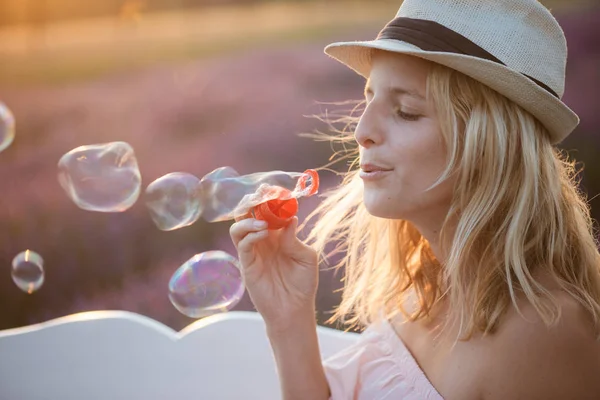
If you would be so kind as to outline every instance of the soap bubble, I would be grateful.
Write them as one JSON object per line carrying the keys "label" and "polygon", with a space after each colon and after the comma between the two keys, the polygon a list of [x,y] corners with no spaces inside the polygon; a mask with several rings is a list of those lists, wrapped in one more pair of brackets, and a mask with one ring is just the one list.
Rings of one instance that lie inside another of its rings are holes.
{"label": "soap bubble", "polygon": [[221,167],[204,176],[200,182],[199,194],[203,207],[202,218],[208,222],[218,222],[233,219],[248,212],[258,205],[276,199],[284,200],[313,195],[318,187],[318,176],[315,172],[305,173],[277,171],[261,172],[240,176],[232,167]]}
{"label": "soap bubble", "polygon": [[124,142],[113,142],[111,143],[81,146],[66,153],[59,161],[59,182],[71,200],[79,207],[85,210],[104,212],[121,212],[126,210],[136,202],[139,196],[141,184],[141,177],[134,152],[131,146]]}
{"label": "soap bubble", "polygon": [[0,102],[0,152],[4,150],[9,147],[12,143],[14,139],[15,135],[15,122],[14,117],[12,113],[4,103]]}
{"label": "soap bubble", "polygon": [[44,282],[43,258],[37,253],[29,249],[18,254],[12,261],[12,279],[19,289],[30,294],[34,292],[40,288]]}
{"label": "soap bubble", "polygon": [[224,251],[208,251],[196,255],[183,264],[172,276],[169,283],[169,298],[174,307],[183,314],[193,318],[199,318],[231,310],[241,299],[245,290],[238,260]]}
{"label": "soap bubble", "polygon": [[166,175],[156,180],[149,185],[145,192],[145,201],[153,220],[159,229],[166,231],[177,229],[190,225],[197,221],[202,211],[200,200],[197,194],[200,180],[193,175],[187,173],[175,172]]}

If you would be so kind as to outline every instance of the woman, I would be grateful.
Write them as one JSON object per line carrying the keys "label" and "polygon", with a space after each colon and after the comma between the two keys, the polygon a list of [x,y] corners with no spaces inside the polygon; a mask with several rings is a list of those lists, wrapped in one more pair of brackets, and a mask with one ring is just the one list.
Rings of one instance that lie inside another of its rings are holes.
{"label": "woman", "polygon": [[[327,46],[326,52],[367,78],[364,109],[352,135],[332,140],[355,141],[358,149],[355,162],[361,169],[350,168],[341,185],[330,192],[310,217],[319,217],[305,244],[296,238],[297,220],[281,231],[270,231],[250,216],[231,225],[231,236],[239,255],[248,292],[265,321],[276,360],[285,399],[600,399],[600,258],[587,205],[577,189],[573,164],[554,146],[574,130],[579,118],[560,100],[564,87],[566,44],[562,30],[548,11],[535,0],[405,0],[396,16],[373,41],[338,43]],[[340,264],[346,272],[342,302],[332,319],[367,328],[355,345],[321,363],[314,314],[319,260],[327,243],[334,241],[345,254]]]}

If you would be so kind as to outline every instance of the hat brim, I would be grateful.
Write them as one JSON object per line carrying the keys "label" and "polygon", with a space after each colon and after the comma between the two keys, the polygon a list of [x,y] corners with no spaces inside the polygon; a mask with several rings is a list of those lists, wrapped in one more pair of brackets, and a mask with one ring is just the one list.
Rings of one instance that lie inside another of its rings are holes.
{"label": "hat brim", "polygon": [[369,41],[339,42],[328,45],[325,49],[325,53],[358,73],[367,79],[370,72],[373,49],[415,56],[449,67],[475,79],[515,102],[536,117],[548,130],[554,144],[559,143],[572,132],[579,123],[579,118],[570,108],[560,100],[522,74],[501,64],[471,56],[452,53],[425,51],[409,43],[390,39],[380,39]]}

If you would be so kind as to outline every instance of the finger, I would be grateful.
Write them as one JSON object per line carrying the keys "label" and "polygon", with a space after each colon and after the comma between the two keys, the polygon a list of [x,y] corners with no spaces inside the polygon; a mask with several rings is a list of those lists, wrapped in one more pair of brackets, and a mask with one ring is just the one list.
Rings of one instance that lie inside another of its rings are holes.
{"label": "finger", "polygon": [[306,260],[312,260],[317,263],[317,260],[312,258],[316,255],[313,249],[309,245],[302,242],[297,236],[298,218],[294,217],[290,223],[282,233],[281,247],[283,251],[290,255],[292,258]]}
{"label": "finger", "polygon": [[282,233],[281,241],[282,243],[282,247],[286,250],[290,250],[297,244],[298,240],[296,235],[296,231],[298,224],[298,219],[295,215],[288,225],[284,229]]}
{"label": "finger", "polygon": [[269,230],[263,230],[261,231],[248,233],[243,239],[239,241],[237,248],[240,262],[243,266],[248,265],[254,262],[255,255],[254,248],[257,243],[267,238],[269,233]]}
{"label": "finger", "polygon": [[263,221],[259,221],[253,218],[247,218],[242,220],[231,225],[230,230],[230,235],[233,242],[236,247],[238,246],[240,241],[251,232],[256,232],[266,230],[267,224]]}

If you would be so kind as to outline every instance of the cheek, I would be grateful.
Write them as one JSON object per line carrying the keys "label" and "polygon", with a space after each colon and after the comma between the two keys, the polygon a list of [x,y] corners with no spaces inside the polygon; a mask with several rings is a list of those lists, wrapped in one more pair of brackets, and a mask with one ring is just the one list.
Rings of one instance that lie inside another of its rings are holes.
{"label": "cheek", "polygon": [[430,187],[437,181],[446,168],[446,153],[441,143],[437,140],[428,140],[415,143],[411,146],[399,146],[395,148],[395,156],[398,161],[394,173],[394,184],[389,188],[401,198],[408,201],[413,200],[421,203],[429,199],[435,203],[437,197],[442,197],[446,198],[449,191],[451,191],[452,185],[446,182],[431,190],[426,190]]}
{"label": "cheek", "polygon": [[407,186],[413,190],[428,187],[434,183],[445,168],[445,158],[443,153],[435,148],[418,146],[399,148],[395,153],[396,154],[395,177],[402,186]]}
{"label": "cheek", "polygon": [[446,166],[446,152],[440,138],[438,130],[431,126],[422,126],[418,129],[402,132],[397,135],[388,137],[387,143],[389,159],[396,160],[394,164],[395,169],[389,180],[383,185],[366,185],[364,195],[365,206],[374,215],[385,218],[404,218],[427,209],[450,205],[453,187],[452,182],[445,182],[432,189],[428,190],[440,177]]}

